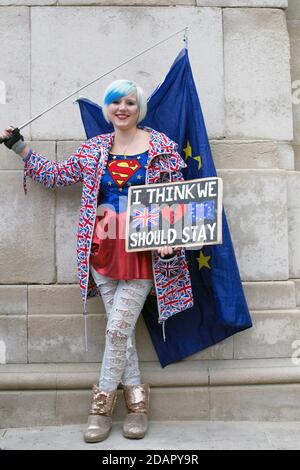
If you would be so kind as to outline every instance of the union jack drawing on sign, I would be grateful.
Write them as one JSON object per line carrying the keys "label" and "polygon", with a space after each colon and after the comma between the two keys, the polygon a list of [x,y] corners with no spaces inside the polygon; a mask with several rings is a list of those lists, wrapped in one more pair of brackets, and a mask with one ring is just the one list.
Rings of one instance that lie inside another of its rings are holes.
{"label": "union jack drawing on sign", "polygon": [[149,208],[147,207],[138,209],[134,209],[132,213],[132,223],[135,228],[151,228],[158,225],[159,221],[160,207],[158,206],[153,207],[155,208]]}

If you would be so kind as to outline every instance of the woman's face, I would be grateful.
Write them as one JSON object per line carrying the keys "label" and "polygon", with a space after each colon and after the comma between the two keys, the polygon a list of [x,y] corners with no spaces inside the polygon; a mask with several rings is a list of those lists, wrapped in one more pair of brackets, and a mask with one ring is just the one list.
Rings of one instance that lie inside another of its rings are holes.
{"label": "woman's face", "polygon": [[131,128],[136,127],[139,114],[136,98],[136,94],[130,94],[114,101],[107,107],[107,111],[108,117],[111,122],[115,128],[119,128],[121,130],[126,130]]}

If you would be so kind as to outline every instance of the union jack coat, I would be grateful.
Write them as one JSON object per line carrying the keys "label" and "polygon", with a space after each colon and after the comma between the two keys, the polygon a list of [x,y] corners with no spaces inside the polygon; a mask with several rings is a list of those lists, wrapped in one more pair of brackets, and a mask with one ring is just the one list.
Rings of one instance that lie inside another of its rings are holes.
{"label": "union jack coat", "polygon": [[[77,238],[77,264],[79,284],[82,298],[84,303],[84,313],[87,313],[86,306],[88,298],[100,295],[89,269],[89,261],[91,249],[93,232],[96,218],[98,190],[101,184],[101,179],[106,167],[109,152],[113,144],[115,132],[98,135],[90,139],[79,147],[76,152],[67,159],[57,163],[51,161],[31,150],[24,159],[24,190],[26,195],[26,180],[27,176],[51,189],[74,184],[79,182],[83,183],[80,214]],[[174,256],[167,260],[160,257],[157,251],[152,251],[152,264],[154,280],[154,286],[150,294],[156,295],[159,315],[158,321],[161,323],[171,316],[193,306],[193,296],[190,276],[185,256],[185,248],[176,249]],[[181,169],[187,166],[177,150],[178,145],[164,134],[149,127],[143,126],[144,130],[150,132],[149,153],[146,169],[146,184],[153,184],[158,182],[183,180]]]}

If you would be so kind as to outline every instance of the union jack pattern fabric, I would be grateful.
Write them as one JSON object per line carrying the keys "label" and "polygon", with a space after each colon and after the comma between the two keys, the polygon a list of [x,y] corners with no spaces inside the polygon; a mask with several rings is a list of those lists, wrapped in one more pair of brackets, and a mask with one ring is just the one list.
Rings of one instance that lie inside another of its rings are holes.
{"label": "union jack pattern fabric", "polygon": [[[56,163],[32,151],[24,158],[24,189],[26,194],[26,177],[30,177],[34,180],[51,189],[74,184],[79,182],[83,182],[81,205],[77,238],[77,263],[79,284],[85,312],[87,299],[101,295],[89,271],[89,260],[97,208],[97,198],[102,176],[106,168],[109,153],[114,141],[114,132],[96,136],[84,143],[66,160]],[[189,308],[193,306],[192,286],[189,272],[185,257],[185,250],[181,247],[170,260],[165,260],[159,256],[157,251],[152,251],[152,259],[154,279],[154,286],[150,294],[157,296],[159,316],[159,321],[162,322],[174,314]],[[151,133],[150,137],[148,157],[146,168],[146,184],[153,184],[166,181],[178,181],[183,180],[181,169],[187,166],[177,151],[178,145],[164,134],[149,127],[139,127]]]}
{"label": "union jack pattern fabric", "polygon": [[132,213],[132,222],[135,228],[151,228],[158,225],[159,221],[159,219],[160,209],[159,206],[152,208],[135,209]]}

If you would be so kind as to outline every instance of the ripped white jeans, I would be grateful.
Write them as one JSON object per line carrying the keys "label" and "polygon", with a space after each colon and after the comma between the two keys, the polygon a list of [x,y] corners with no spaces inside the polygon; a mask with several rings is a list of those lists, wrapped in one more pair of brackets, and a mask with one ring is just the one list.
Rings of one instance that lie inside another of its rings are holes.
{"label": "ripped white jeans", "polygon": [[126,385],[137,385],[141,383],[141,378],[136,347],[135,336],[135,328],[137,320],[145,302],[147,296],[153,285],[153,281],[145,279],[123,280],[116,280],[100,275],[93,267],[89,267],[97,286],[100,291],[105,308],[108,321],[106,328],[105,347],[100,375],[99,384],[100,390],[109,391],[116,390],[120,382]]}

